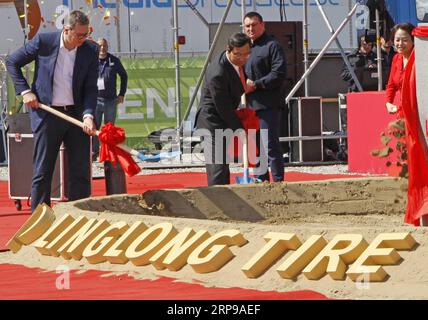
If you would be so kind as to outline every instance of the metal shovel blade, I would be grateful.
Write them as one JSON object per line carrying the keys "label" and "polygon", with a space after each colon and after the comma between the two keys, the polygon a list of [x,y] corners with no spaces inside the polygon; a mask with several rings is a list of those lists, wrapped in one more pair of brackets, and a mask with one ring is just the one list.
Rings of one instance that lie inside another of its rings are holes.
{"label": "metal shovel blade", "polygon": [[138,154],[138,158],[143,161],[150,162],[157,162],[162,160],[171,159],[176,157],[180,155],[182,153],[179,151],[174,151],[170,152],[162,152],[156,155],[152,155],[148,156],[142,153],[140,153]]}
{"label": "metal shovel blade", "polygon": [[245,169],[243,173],[243,176],[239,176],[235,177],[235,183],[240,184],[244,184],[255,183],[255,179],[249,177],[249,170],[247,169]]}

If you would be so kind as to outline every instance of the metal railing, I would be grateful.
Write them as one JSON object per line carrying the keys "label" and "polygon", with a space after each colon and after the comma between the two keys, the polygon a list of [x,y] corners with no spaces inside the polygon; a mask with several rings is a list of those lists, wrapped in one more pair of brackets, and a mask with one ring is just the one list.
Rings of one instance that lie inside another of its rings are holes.
{"label": "metal railing", "polygon": [[[169,58],[174,59],[174,51],[165,52],[157,51],[148,51],[144,52],[109,52],[117,57],[124,58]],[[205,57],[208,53],[208,51],[181,51],[180,49],[180,57],[182,58],[197,57]]]}

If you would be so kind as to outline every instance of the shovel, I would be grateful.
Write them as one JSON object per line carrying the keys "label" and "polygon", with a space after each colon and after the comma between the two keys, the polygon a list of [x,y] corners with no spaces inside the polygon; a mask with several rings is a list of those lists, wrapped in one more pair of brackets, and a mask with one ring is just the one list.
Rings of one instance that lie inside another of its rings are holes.
{"label": "shovel", "polygon": [[[235,179],[235,183],[240,184],[245,184],[254,183],[256,182],[254,178],[250,178],[249,174],[248,147],[248,141],[246,131],[243,137],[243,146],[242,150],[243,156],[243,172],[242,176],[236,176]],[[246,109],[246,99],[245,92],[241,97],[241,103]]]}
{"label": "shovel", "polygon": [[[44,110],[55,115],[60,118],[73,124],[79,127],[83,128],[83,122],[78,120],[63,113],[48,106],[43,104],[44,103],[39,103],[39,108]],[[145,157],[144,153],[142,153],[123,144],[119,144],[115,146],[117,147],[140,159]],[[101,133],[97,130],[96,132],[97,136]]]}
{"label": "shovel", "polygon": [[247,136],[245,133],[243,140],[243,172],[242,176],[236,176],[234,181],[238,184],[245,184],[254,183],[256,182],[254,178],[250,178],[249,175],[248,156],[248,151]]}
{"label": "shovel", "polygon": [[[167,153],[165,152],[158,155],[150,156],[145,155],[145,154],[127,146],[123,144],[118,144],[117,147],[134,156],[143,161],[155,162],[164,159],[169,159],[178,156],[180,153],[180,151],[176,151],[171,153]],[[83,128],[83,122],[80,121],[61,112],[46,105],[39,103],[39,108],[44,110],[57,116],[64,120]],[[97,137],[99,135],[100,131],[97,130],[96,133]]]}

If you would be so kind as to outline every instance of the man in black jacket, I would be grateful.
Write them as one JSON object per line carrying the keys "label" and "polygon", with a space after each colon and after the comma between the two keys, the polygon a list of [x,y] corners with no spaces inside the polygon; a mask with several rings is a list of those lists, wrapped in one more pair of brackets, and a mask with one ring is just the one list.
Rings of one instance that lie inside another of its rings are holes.
{"label": "man in black jacket", "polygon": [[[99,55],[98,91],[97,104],[95,115],[95,120],[97,129],[100,128],[104,117],[104,123],[110,122],[114,124],[116,119],[117,109],[117,105],[123,103],[127,87],[128,77],[127,73],[122,64],[119,58],[113,55],[108,52],[108,43],[106,39],[100,38],[97,42],[100,48]],[[93,155],[94,161],[97,156],[99,151],[99,142],[97,137],[94,137],[93,142]],[[118,75],[120,78],[120,89],[118,95],[116,84]]]}
{"label": "man in black jacket", "polygon": [[[365,41],[365,36],[361,36],[359,43],[359,48],[352,53],[347,56],[349,61],[351,65],[354,69],[356,75],[361,83],[364,90],[369,90],[368,84],[363,82],[363,72],[376,72],[377,68],[376,55],[373,51],[373,43]],[[343,80],[348,82],[348,92],[357,92],[358,90],[357,86],[352,78],[351,74],[346,65],[344,63],[341,76]],[[371,90],[377,90],[372,87]]]}
{"label": "man in black jacket", "polygon": [[208,67],[206,72],[205,81],[202,91],[200,106],[197,112],[195,121],[197,129],[204,129],[208,133],[204,135],[204,153],[209,186],[216,185],[230,184],[230,174],[228,161],[226,151],[227,138],[224,134],[224,130],[230,129],[235,132],[243,127],[235,112],[240,103],[244,88],[245,83],[244,74],[242,67],[248,59],[251,53],[250,44],[250,40],[244,33],[236,33],[229,38],[228,43],[227,50],[214,58]]}
{"label": "man in black jacket", "polygon": [[[260,126],[261,132],[267,131],[267,138],[261,133],[260,157],[269,157],[269,167],[271,167],[273,181],[283,181],[284,177],[284,162],[281,147],[279,140],[280,130],[280,108],[282,99],[284,99],[284,93],[282,89],[286,76],[286,61],[282,48],[276,39],[270,36],[265,33],[265,26],[262,16],[256,12],[249,12],[245,16],[243,20],[245,32],[252,40],[251,56],[245,66],[245,70],[247,78],[247,102],[250,108],[255,110],[260,121]],[[265,173],[259,171],[257,177],[263,181],[270,181],[269,172],[266,167]]]}

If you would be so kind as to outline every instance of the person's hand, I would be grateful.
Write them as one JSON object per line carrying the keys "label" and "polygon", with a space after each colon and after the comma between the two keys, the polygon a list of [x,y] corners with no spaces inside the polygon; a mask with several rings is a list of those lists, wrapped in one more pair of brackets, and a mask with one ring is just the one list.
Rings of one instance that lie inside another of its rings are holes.
{"label": "person's hand", "polygon": [[116,100],[117,103],[120,104],[124,102],[124,96],[118,96]]}
{"label": "person's hand", "polygon": [[23,103],[32,108],[37,109],[38,107],[39,102],[36,96],[32,91],[25,93],[23,96]]}
{"label": "person's hand", "polygon": [[83,131],[87,134],[93,136],[97,135],[96,134],[96,128],[94,120],[90,117],[85,117],[83,121]]}
{"label": "person's hand", "polygon": [[371,64],[367,67],[370,69],[374,69],[378,66],[375,64]]}
{"label": "person's hand", "polygon": [[398,108],[397,106],[391,103],[387,102],[386,105],[386,109],[387,107],[388,112],[392,114],[397,112]]}
{"label": "person's hand", "polygon": [[247,88],[246,93],[250,93],[255,91],[256,89],[256,87],[255,82],[249,79],[248,78],[246,82],[246,86]]}

